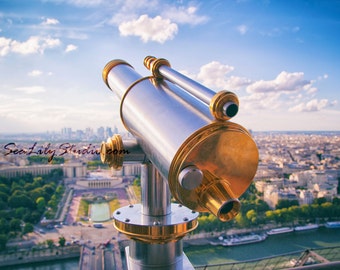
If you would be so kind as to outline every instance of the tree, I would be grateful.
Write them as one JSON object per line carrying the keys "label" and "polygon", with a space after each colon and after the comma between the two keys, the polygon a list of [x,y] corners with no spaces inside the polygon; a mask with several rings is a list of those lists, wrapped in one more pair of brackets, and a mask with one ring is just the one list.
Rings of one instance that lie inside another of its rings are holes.
{"label": "tree", "polygon": [[320,205],[328,201],[327,200],[325,197],[322,197],[314,199],[313,204],[317,204]]}
{"label": "tree", "polygon": [[59,185],[56,189],[55,194],[59,197],[61,197],[63,194],[65,190],[65,188],[61,185]]}
{"label": "tree", "polygon": [[46,243],[49,248],[52,248],[54,245],[54,241],[52,239],[48,239],[47,238]]}
{"label": "tree", "polygon": [[44,211],[46,206],[46,202],[44,197],[39,197],[39,199],[38,197],[36,201],[37,207],[37,209],[42,212]]}
{"label": "tree", "polygon": [[55,192],[56,188],[56,184],[53,182],[46,184],[42,187],[47,194],[49,194],[49,196],[53,196],[51,195]]}
{"label": "tree", "polygon": [[257,222],[257,215],[255,211],[256,210],[251,209],[253,210],[249,210],[246,214],[246,217],[249,221],[251,224],[256,224]]}
{"label": "tree", "polygon": [[52,195],[51,199],[49,200],[47,204],[53,209],[56,209],[58,205],[58,201],[56,195],[54,195],[56,194]]}
{"label": "tree", "polygon": [[13,231],[17,232],[21,231],[21,220],[16,218],[13,218],[10,222],[9,224],[10,226],[11,231]]}
{"label": "tree", "polygon": [[26,207],[30,209],[34,209],[35,207],[35,205],[31,199],[31,198],[24,194],[20,195],[13,195],[9,197],[8,202],[9,206],[13,208],[24,207]]}
{"label": "tree", "polygon": [[0,192],[0,200],[4,201],[2,202],[7,202],[9,196],[5,193],[1,191]]}
{"label": "tree", "polygon": [[333,198],[333,202],[332,200],[333,205],[340,205],[340,198],[337,197]]}
{"label": "tree", "polygon": [[9,230],[9,225],[7,221],[4,217],[1,217],[0,220],[0,234],[4,234],[8,232]]}
{"label": "tree", "polygon": [[290,200],[282,199],[280,200],[279,200],[276,206],[276,209],[279,209],[288,208],[292,206],[297,205],[298,207],[299,203],[297,200]]}
{"label": "tree", "polygon": [[5,234],[0,234],[0,251],[2,251],[6,249],[6,245],[8,240],[7,237],[7,235]]}
{"label": "tree", "polygon": [[270,209],[268,205],[265,201],[260,199],[256,199],[256,208],[258,213],[263,213],[269,210]]}
{"label": "tree", "polygon": [[11,193],[10,194],[10,189],[4,184],[0,184],[0,198],[3,202],[7,202],[8,200],[8,198]]}
{"label": "tree", "polygon": [[239,227],[243,228],[248,226],[249,222],[248,221],[241,212],[235,217],[235,222],[237,223]]}
{"label": "tree", "polygon": [[35,224],[40,220],[41,214],[39,211],[36,210],[32,212],[28,212],[23,218],[24,221],[27,222],[34,224]]}
{"label": "tree", "polygon": [[18,207],[20,208],[16,208],[15,211],[15,217],[19,219],[22,219],[25,214],[27,213],[28,209],[24,207]]}
{"label": "tree", "polygon": [[42,187],[38,187],[34,189],[29,192],[29,196],[31,197],[33,201],[35,201],[40,197],[44,197],[46,201],[47,200],[49,199],[49,196]]}
{"label": "tree", "polygon": [[24,227],[23,234],[26,234],[34,231],[34,226],[30,223],[26,223]]}
{"label": "tree", "polygon": [[60,236],[62,237],[59,237],[59,241],[58,242],[61,247],[64,247],[66,242],[66,238],[65,240],[64,236]]}
{"label": "tree", "polygon": [[273,211],[271,210],[269,210],[265,212],[265,219],[266,223],[269,221],[273,221],[275,220]]}

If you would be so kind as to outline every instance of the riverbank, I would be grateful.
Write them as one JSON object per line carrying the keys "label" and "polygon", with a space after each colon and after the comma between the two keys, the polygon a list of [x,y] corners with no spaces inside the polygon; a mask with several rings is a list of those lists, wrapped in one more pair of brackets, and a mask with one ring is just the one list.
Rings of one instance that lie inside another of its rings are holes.
{"label": "riverbank", "polygon": [[53,261],[64,260],[72,258],[78,258],[79,260],[80,254],[80,246],[75,245],[73,246],[59,247],[47,248],[36,250],[21,250],[10,253],[0,254],[0,269],[12,269],[9,267],[16,265],[22,265],[43,262],[49,262]]}
{"label": "riverbank", "polygon": [[193,239],[185,242],[184,250],[192,264],[196,266],[217,264],[241,262],[273,256],[282,256],[282,254],[293,252],[301,252],[308,249],[321,248],[336,247],[340,246],[340,229],[332,229],[321,227],[315,230],[299,231],[284,234],[280,234],[268,236],[266,240],[261,242],[243,245],[228,247],[230,246],[214,246],[209,243],[211,239],[216,239],[216,237],[202,239]]}

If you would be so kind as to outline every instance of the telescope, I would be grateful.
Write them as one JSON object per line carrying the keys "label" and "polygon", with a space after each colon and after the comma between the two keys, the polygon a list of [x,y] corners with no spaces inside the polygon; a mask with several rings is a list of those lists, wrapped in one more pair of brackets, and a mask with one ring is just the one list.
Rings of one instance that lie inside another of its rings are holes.
{"label": "telescope", "polygon": [[[182,250],[182,238],[197,227],[198,212],[210,212],[223,222],[233,219],[240,211],[240,203],[238,199],[247,189],[255,175],[258,164],[258,149],[249,132],[239,124],[229,121],[237,114],[240,102],[234,93],[224,90],[217,93],[180,73],[173,69],[168,60],[151,56],[144,58],[144,66],[151,71],[151,76],[142,77],[129,63],[119,59],[111,61],[104,67],[102,75],[105,83],[120,99],[120,116],[125,129],[135,137],[135,142],[126,144],[120,135],[116,135],[101,144],[101,160],[117,170],[126,162],[140,162],[142,167],[141,182],[141,203],[120,208],[114,214],[114,226],[131,239],[127,258],[129,269],[189,269],[190,264]],[[175,202],[171,204],[171,196]]]}

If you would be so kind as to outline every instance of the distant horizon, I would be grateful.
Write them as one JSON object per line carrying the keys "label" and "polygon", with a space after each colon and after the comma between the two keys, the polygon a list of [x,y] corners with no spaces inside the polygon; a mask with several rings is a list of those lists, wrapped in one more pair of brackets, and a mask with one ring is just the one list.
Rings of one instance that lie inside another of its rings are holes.
{"label": "distant horizon", "polygon": [[[311,133],[332,133],[332,132],[336,133],[340,133],[340,130],[291,130],[259,130],[247,129],[247,130],[252,132],[259,133],[263,132],[266,133],[270,132],[277,133],[285,133],[283,132],[292,133],[298,133],[302,132]],[[48,131],[34,132],[0,132],[0,137],[1,139],[1,135],[37,135],[56,134],[63,134],[59,131],[50,131],[46,130]],[[130,133],[129,131],[125,130],[119,130],[120,135],[121,134]],[[73,131],[81,130],[83,131],[86,129],[77,129]],[[93,130],[97,131],[97,128],[93,128]]]}

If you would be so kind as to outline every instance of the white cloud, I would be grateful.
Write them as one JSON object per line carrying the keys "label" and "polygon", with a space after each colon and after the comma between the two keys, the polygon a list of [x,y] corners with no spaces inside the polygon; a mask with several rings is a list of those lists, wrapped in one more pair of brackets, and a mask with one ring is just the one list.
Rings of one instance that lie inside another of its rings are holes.
{"label": "white cloud", "polygon": [[42,25],[55,25],[59,24],[59,21],[57,19],[51,18],[46,18],[42,23]]}
{"label": "white cloud", "polygon": [[251,84],[251,80],[247,78],[243,77],[231,76],[227,79],[225,87],[226,90],[230,89],[231,91],[234,90],[240,89],[242,87],[249,86],[247,85]]}
{"label": "white cloud", "polygon": [[30,54],[34,54],[38,53],[43,54],[46,49],[51,49],[57,47],[61,44],[61,40],[48,37],[36,36],[32,36],[26,41],[22,42],[15,40],[4,38],[5,37],[0,37],[0,56],[4,56],[12,52],[25,55]]}
{"label": "white cloud", "polygon": [[247,30],[248,32],[248,27],[247,26],[243,24],[244,25],[241,25],[237,26],[237,31],[242,35],[246,34]]}
{"label": "white cloud", "polygon": [[264,80],[260,80],[255,82],[247,87],[247,93],[281,92],[291,92],[301,90],[308,90],[311,85],[311,81],[304,80],[304,72],[298,72],[290,73],[283,71],[273,80],[266,81]]}
{"label": "white cloud", "polygon": [[282,101],[280,101],[280,93],[271,92],[269,93],[255,93],[251,95],[247,96],[239,97],[242,108],[244,111],[253,112],[260,110],[269,111],[273,111],[277,109],[282,105]]}
{"label": "white cloud", "polygon": [[177,25],[171,22],[170,20],[157,16],[154,18],[149,18],[148,15],[142,15],[136,20],[121,23],[119,26],[120,35],[124,36],[128,36],[130,35],[139,36],[143,42],[154,41],[161,43],[164,43],[165,41],[173,39],[177,33],[178,29]]}
{"label": "white cloud", "polygon": [[114,13],[112,17],[108,22],[109,24],[114,25],[118,25],[124,22],[133,20],[138,18],[140,16],[137,14],[147,14],[145,13],[151,14],[154,10],[158,10],[161,5],[157,0],[141,0],[137,1],[133,0],[124,0],[122,1],[118,1],[116,2],[117,6]]}
{"label": "white cloud", "polygon": [[11,39],[6,38],[4,37],[0,37],[0,56],[4,56],[8,54],[10,51]]}
{"label": "white cloud", "polygon": [[45,88],[41,86],[30,86],[26,87],[18,87],[14,89],[14,90],[22,92],[26,94],[33,94],[45,92]]}
{"label": "white cloud", "polygon": [[180,72],[188,77],[198,81],[205,86],[218,91],[223,90],[227,90],[232,91],[237,90],[250,84],[251,80],[245,77],[231,76],[227,77],[227,74],[234,70],[234,66],[224,65],[217,61],[213,61],[207,64],[206,64],[201,67],[199,72],[197,75],[191,74],[187,71],[184,70]]}
{"label": "white cloud", "polygon": [[199,72],[197,76],[197,79],[201,81],[203,85],[206,85],[207,87],[218,88],[225,88],[226,84],[226,74],[234,70],[234,67],[228,65],[224,65],[220,63],[217,61],[213,61],[201,67]]}
{"label": "white cloud", "polygon": [[29,72],[28,75],[29,76],[36,77],[41,76],[43,72],[39,70],[33,70]]}
{"label": "white cloud", "polygon": [[323,109],[327,106],[329,105],[329,101],[326,99],[317,100],[319,99],[313,99],[308,102],[304,103],[301,103],[289,109],[290,112],[312,112],[319,111]]}
{"label": "white cloud", "polygon": [[324,74],[324,75],[318,77],[318,80],[323,80],[328,79],[329,75],[328,74]]}
{"label": "white cloud", "polygon": [[204,23],[208,21],[208,17],[204,16],[200,16],[196,14],[198,8],[194,6],[185,7],[183,6],[178,7],[172,6],[173,7],[169,7],[165,8],[161,15],[165,17],[165,18],[169,18],[172,21],[182,24],[188,24],[195,25]]}
{"label": "white cloud", "polygon": [[72,44],[71,44],[67,45],[67,46],[65,50],[66,53],[77,50],[78,48],[78,47]]}

